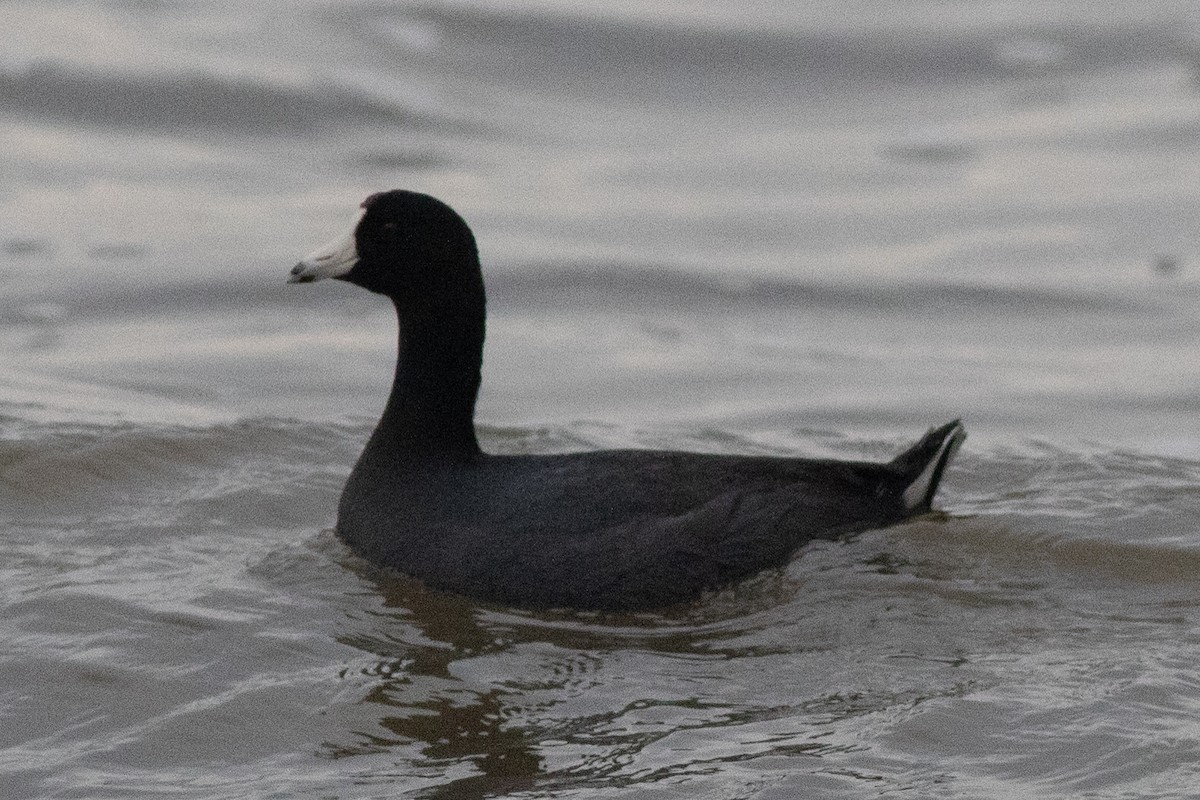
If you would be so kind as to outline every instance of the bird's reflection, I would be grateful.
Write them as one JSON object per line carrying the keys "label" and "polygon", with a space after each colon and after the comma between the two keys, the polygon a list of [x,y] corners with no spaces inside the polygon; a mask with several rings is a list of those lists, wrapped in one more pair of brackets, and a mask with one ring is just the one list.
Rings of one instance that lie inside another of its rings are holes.
{"label": "bird's reflection", "polygon": [[[639,651],[709,662],[770,654],[771,648],[743,641],[754,627],[775,627],[781,600],[796,590],[782,575],[766,575],[700,603],[661,612],[641,614],[530,613],[480,606],[462,597],[433,591],[407,577],[358,564],[354,569],[370,583],[369,593],[383,604],[337,638],[342,643],[378,657],[377,667],[370,670],[374,686],[359,702],[372,705],[378,711],[376,734],[357,733],[361,747],[342,750],[346,754],[416,747],[421,756],[410,763],[428,777],[447,776],[445,781],[413,795],[430,800],[480,798],[553,785],[565,776],[548,772],[539,751],[540,740],[562,740],[560,727],[554,734],[526,718],[531,693],[544,688],[567,696],[586,687],[604,660],[600,654]],[[471,672],[488,668],[488,656],[503,660],[531,641],[550,648],[552,663],[536,662],[536,674],[490,674],[473,680]],[[617,723],[630,704],[623,702],[588,715],[588,724],[603,730]],[[468,764],[473,773],[455,778]],[[597,770],[620,769],[614,762]],[[692,701],[673,698],[682,707]]]}
{"label": "bird's reflection", "polygon": [[[389,638],[349,633],[342,642],[391,660],[402,657],[403,669],[394,670],[362,700],[384,706],[378,724],[397,738],[389,744],[411,743],[419,747],[426,766],[455,771],[468,762],[479,772],[427,789],[415,796],[431,799],[450,798],[468,800],[531,787],[542,773],[542,763],[526,730],[506,723],[511,714],[504,704],[506,691],[493,687],[472,688],[454,678],[451,668],[454,662],[505,649],[510,644],[479,624],[480,608],[464,598],[429,591],[416,582],[397,575],[378,573],[370,576],[382,596],[389,617],[417,633],[417,643],[401,644]],[[431,692],[413,692],[413,683],[427,680],[437,687]],[[375,744],[390,743],[376,739]]]}

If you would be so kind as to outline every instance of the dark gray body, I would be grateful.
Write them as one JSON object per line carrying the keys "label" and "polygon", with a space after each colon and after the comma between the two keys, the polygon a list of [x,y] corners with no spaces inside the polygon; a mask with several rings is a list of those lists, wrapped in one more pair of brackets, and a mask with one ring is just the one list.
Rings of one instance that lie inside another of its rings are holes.
{"label": "dark gray body", "polygon": [[[686,600],[769,567],[783,565],[802,544],[893,523],[928,509],[926,497],[912,509],[903,503],[902,493],[917,477],[912,464],[898,460],[890,464],[624,450],[537,456],[478,456],[466,462],[401,465],[369,446],[346,485],[339,510],[338,533],[355,551],[374,563],[389,565],[437,588],[495,602],[522,606],[618,609],[652,608]],[[924,443],[918,464],[937,456],[948,430],[937,441]]]}
{"label": "dark gray body", "polygon": [[928,510],[944,468],[965,435],[957,421],[931,431],[917,444],[887,464],[639,451],[608,451],[561,455],[493,456],[480,451],[473,423],[485,334],[485,292],[475,241],[465,222],[450,207],[422,194],[395,190],[370,196],[351,235],[331,242],[296,265],[290,280],[301,283],[334,276],[390,298],[401,324],[396,372],[387,406],[344,491],[339,509],[337,532],[358,553],[374,563],[407,573],[437,588],[483,600],[532,607],[561,606],[592,609],[654,608],[687,599],[768,567],[780,565],[803,543],[891,523]]}

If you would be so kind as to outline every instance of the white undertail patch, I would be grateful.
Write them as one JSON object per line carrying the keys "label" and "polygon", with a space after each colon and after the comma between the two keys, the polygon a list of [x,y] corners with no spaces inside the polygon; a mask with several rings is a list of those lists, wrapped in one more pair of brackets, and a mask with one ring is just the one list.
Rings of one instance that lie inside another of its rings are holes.
{"label": "white undertail patch", "polygon": [[952,457],[965,438],[965,430],[960,423],[947,434],[938,450],[929,460],[924,468],[917,477],[904,491],[902,495],[903,504],[906,510],[913,510],[930,501],[930,494],[936,488],[933,484],[944,466]]}

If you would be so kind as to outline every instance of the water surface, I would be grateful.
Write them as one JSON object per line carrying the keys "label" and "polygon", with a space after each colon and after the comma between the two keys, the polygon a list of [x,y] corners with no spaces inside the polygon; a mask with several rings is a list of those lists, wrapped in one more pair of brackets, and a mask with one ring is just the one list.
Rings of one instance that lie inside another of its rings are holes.
{"label": "water surface", "polygon": [[[1200,145],[1196,15],[1189,4],[910,2],[686,4],[287,2],[16,2],[6,3],[0,86],[0,784],[9,798],[256,797],[1183,797],[1196,786],[1200,471],[1200,258],[1196,230]],[[440,595],[355,560],[331,533],[339,490],[383,403],[394,358],[396,323],[385,303],[346,285],[287,286],[290,264],[346,226],[364,195],[394,185],[431,192],[456,206],[474,227],[484,258],[491,319],[479,413],[484,446],[499,453],[629,446],[886,459],[930,425],[962,415],[972,433],[939,495],[944,514],[806,549],[789,566],[684,607],[637,615],[531,614]]]}

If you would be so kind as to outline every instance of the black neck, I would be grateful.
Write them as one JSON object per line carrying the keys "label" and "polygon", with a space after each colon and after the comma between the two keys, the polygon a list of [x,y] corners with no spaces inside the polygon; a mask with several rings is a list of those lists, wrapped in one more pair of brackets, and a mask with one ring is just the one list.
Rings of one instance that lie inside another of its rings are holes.
{"label": "black neck", "polygon": [[481,290],[478,297],[470,297],[458,308],[439,310],[437,314],[405,311],[397,304],[399,323],[399,344],[395,378],[387,405],[369,446],[382,446],[391,452],[408,453],[414,461],[468,459],[480,453],[474,427],[474,410],[481,377],[481,365],[485,328],[484,302]]}

